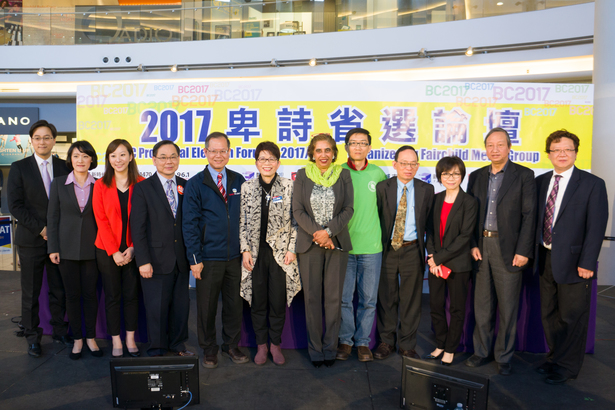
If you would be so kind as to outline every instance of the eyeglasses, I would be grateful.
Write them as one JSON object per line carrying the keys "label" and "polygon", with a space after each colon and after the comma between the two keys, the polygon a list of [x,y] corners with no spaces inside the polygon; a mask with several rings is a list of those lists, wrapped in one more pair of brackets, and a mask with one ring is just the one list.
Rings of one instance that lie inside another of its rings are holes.
{"label": "eyeglasses", "polygon": [[361,147],[363,148],[369,146],[369,143],[364,141],[353,141],[346,144],[350,147]]}
{"label": "eyeglasses", "polygon": [[461,174],[459,173],[442,173],[441,176],[442,179],[456,179],[461,177]]}
{"label": "eyeglasses", "polygon": [[169,160],[173,162],[177,161],[180,158],[176,155],[173,155],[168,157],[166,156],[156,156],[155,158],[159,160],[164,163],[165,162],[169,161]]}
{"label": "eyeglasses", "polygon": [[397,162],[398,165],[402,168],[409,168],[407,167],[414,169],[418,168],[419,164],[420,163],[414,162],[410,163],[404,162]]}
{"label": "eyeglasses", "polygon": [[554,150],[549,150],[547,151],[551,154],[556,154],[554,155],[558,156],[562,153],[569,155],[576,151],[575,149],[556,149]]}
{"label": "eyeglasses", "polygon": [[228,154],[229,151],[227,150],[211,150],[207,149],[207,152],[212,155],[215,156],[220,155],[224,156]]}
{"label": "eyeglasses", "polygon": [[260,164],[274,164],[278,162],[278,159],[276,158],[258,158],[257,161]]}
{"label": "eyeglasses", "polygon": [[54,137],[31,137],[32,141],[37,142],[37,143],[42,141],[49,142],[54,139],[52,138]]}

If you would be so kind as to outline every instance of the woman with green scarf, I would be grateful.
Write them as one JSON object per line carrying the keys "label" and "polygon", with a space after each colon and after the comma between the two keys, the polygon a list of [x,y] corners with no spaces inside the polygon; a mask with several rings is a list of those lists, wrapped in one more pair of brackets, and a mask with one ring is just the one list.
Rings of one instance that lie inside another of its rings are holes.
{"label": "woman with green scarf", "polygon": [[[318,134],[312,138],[308,147],[309,164],[297,172],[293,193],[293,215],[299,226],[296,247],[304,293],[309,355],[314,366],[319,368],[324,363],[328,368],[335,363],[341,317],[341,300],[349,251],[353,250],[347,225],[353,214],[354,193],[350,172],[339,165],[334,165],[338,155],[338,150],[334,139],[328,134]],[[322,296],[324,292],[324,303],[325,329],[323,337],[323,305]]]}

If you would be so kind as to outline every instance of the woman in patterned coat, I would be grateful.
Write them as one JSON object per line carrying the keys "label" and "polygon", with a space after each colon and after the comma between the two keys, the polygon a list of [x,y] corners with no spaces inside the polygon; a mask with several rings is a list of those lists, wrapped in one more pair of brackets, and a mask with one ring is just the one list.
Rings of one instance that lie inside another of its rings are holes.
{"label": "woman in patterned coat", "polygon": [[[291,209],[293,182],[278,175],[276,171],[279,167],[280,151],[274,142],[265,141],[258,145],[255,152],[256,166],[260,174],[258,178],[245,182],[241,189],[240,234],[240,245],[242,253],[242,268],[241,295],[251,306],[251,314],[258,347],[254,362],[258,365],[263,365],[267,360],[268,347],[267,343],[268,335],[271,343],[270,349],[273,361],[276,365],[284,364],[285,360],[280,347],[281,337],[286,315],[286,303],[290,306],[292,300],[301,288],[295,249],[297,233],[297,225],[293,217]],[[267,313],[269,313],[269,329],[267,325]]]}

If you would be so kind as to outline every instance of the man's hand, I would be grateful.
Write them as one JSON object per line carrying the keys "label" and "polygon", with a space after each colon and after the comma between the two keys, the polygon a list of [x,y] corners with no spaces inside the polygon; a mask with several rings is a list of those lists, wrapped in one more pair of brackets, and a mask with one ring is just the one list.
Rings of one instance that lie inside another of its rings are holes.
{"label": "man's hand", "polygon": [[203,264],[202,262],[196,265],[190,265],[190,267],[192,274],[195,279],[200,280],[201,278],[201,273],[203,269]]}
{"label": "man's hand", "polygon": [[286,255],[285,253],[284,264],[288,265],[294,261],[296,260],[296,255],[293,253],[289,251],[287,251]]}
{"label": "man's hand", "polygon": [[253,270],[254,264],[253,259],[250,252],[248,251],[242,253],[242,264],[245,269],[251,272]]}
{"label": "man's hand", "polygon": [[595,272],[579,267],[578,268],[578,273],[581,278],[585,279],[589,279],[593,277],[594,273]]}
{"label": "man's hand", "polygon": [[60,257],[59,253],[53,253],[49,254],[49,257],[52,262],[52,263],[57,264],[61,263],[60,262]]}
{"label": "man's hand", "polygon": [[329,239],[330,239],[328,233],[324,230],[318,230],[320,231],[316,231],[313,235],[313,242],[317,243],[319,245],[326,242],[328,238]]}
{"label": "man's hand", "polygon": [[153,274],[153,268],[151,264],[152,263],[148,263],[139,267],[139,272],[141,276],[142,277],[146,279],[151,278],[152,278]]}
{"label": "man's hand", "polygon": [[126,263],[124,254],[121,252],[117,251],[112,255],[115,263],[116,263],[117,266],[124,266]]}
{"label": "man's hand", "polygon": [[515,254],[514,258],[513,259],[512,265],[517,267],[521,267],[525,266],[528,262],[529,259],[528,258],[521,255]]}
{"label": "man's hand", "polygon": [[475,247],[471,249],[471,255],[475,261],[477,261],[482,260],[482,256],[478,247]]}
{"label": "man's hand", "polygon": [[47,234],[46,225],[40,233],[40,236],[42,236],[44,240],[45,240],[49,239],[47,238]]}

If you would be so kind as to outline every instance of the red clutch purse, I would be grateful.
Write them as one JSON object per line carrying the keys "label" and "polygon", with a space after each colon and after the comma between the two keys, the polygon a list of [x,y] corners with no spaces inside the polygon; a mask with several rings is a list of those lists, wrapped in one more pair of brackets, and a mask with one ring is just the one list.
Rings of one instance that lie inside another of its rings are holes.
{"label": "red clutch purse", "polygon": [[441,274],[442,272],[441,278],[446,279],[448,278],[451,272],[451,269],[446,267],[447,266],[441,265]]}

